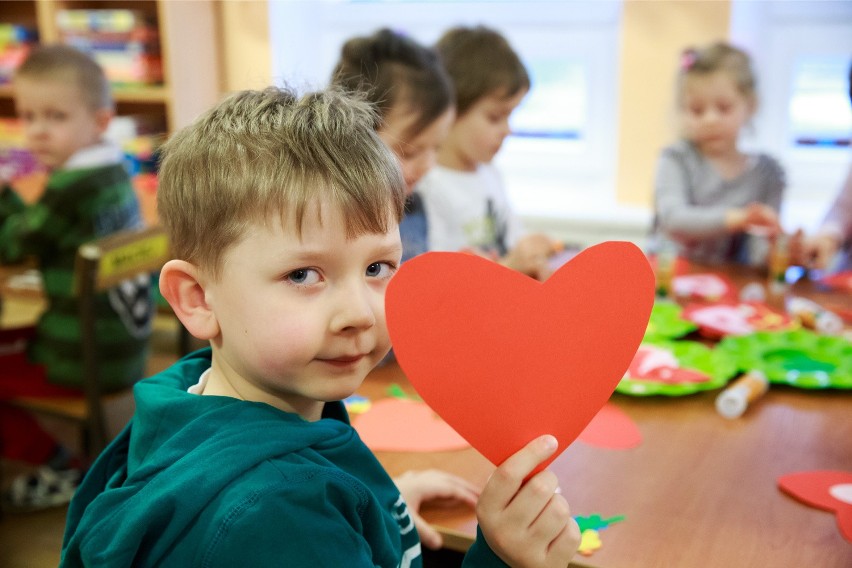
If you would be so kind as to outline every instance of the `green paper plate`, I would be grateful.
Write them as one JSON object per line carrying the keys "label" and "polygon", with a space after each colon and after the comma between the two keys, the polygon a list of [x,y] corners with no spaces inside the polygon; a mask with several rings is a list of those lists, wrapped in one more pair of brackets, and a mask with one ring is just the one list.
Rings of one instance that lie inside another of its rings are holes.
{"label": "green paper plate", "polygon": [[736,366],[728,354],[693,341],[669,341],[645,340],[642,345],[651,345],[669,350],[677,360],[681,368],[694,370],[702,373],[710,377],[709,381],[698,383],[679,383],[675,384],[646,380],[638,380],[625,376],[616,387],[616,391],[624,394],[638,396],[658,395],[673,396],[683,396],[702,391],[717,389],[725,386],[729,379],[736,374]]}
{"label": "green paper plate", "polygon": [[804,328],[792,331],[772,332],[758,332],[750,335],[725,337],[720,343],[718,349],[727,352],[741,371],[759,370],[764,372],[770,382],[808,389],[836,388],[841,389],[852,389],[852,343],[841,337],[819,335]]}
{"label": "green paper plate", "polygon": [[684,336],[698,328],[697,324],[681,317],[682,307],[675,303],[663,301],[659,301],[654,303],[645,335],[646,340],[672,339]]}

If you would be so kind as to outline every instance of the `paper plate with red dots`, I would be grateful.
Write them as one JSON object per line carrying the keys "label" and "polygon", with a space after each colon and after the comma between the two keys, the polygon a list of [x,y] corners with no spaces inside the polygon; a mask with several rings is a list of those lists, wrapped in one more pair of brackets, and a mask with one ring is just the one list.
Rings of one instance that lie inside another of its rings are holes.
{"label": "paper plate with red dots", "polygon": [[624,377],[616,387],[616,391],[625,394],[639,396],[653,395],[680,396],[723,387],[736,374],[736,366],[727,354],[693,341],[651,341],[646,340],[640,346]]}

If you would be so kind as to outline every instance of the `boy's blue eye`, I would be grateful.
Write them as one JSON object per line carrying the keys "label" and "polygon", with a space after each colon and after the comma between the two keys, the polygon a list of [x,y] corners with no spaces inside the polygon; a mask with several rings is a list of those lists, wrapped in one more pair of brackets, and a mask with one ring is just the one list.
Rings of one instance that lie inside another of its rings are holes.
{"label": "boy's blue eye", "polygon": [[376,262],[378,263],[373,263],[368,266],[366,272],[366,276],[373,278],[378,278],[389,277],[393,267],[386,262]]}
{"label": "boy's blue eye", "polygon": [[319,274],[315,269],[303,268],[302,269],[298,269],[291,272],[287,275],[287,279],[294,284],[307,285],[315,283],[319,281]]}

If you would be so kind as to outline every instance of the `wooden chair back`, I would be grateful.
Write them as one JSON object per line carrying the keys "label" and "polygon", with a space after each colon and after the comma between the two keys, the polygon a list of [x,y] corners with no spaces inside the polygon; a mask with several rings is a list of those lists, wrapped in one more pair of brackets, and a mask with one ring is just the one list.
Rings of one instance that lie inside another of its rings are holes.
{"label": "wooden chair back", "polygon": [[106,446],[108,442],[104,401],[107,396],[114,396],[118,393],[106,394],[102,386],[101,355],[97,340],[95,308],[97,295],[125,280],[158,270],[170,259],[167,235],[162,227],[155,226],[140,230],[122,231],[82,245],[78,249],[75,267],[75,294],[78,298],[84,375],[82,384],[83,396],[79,398],[50,398],[20,397],[6,402],[33,412],[48,414],[75,421],[82,425],[84,432],[84,452],[93,458]]}

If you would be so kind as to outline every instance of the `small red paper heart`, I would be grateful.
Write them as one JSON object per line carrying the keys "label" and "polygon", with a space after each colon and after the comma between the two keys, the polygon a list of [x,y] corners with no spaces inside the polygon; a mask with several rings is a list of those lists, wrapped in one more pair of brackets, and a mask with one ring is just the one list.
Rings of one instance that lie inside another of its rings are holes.
{"label": "small red paper heart", "polygon": [[642,440],[641,434],[635,422],[623,411],[612,403],[606,403],[581,433],[578,438],[583,443],[601,448],[612,449],[629,449],[638,446]]}
{"label": "small red paper heart", "polygon": [[559,440],[559,450],[537,469],[541,469],[573,442],[606,402],[629,365],[643,337],[654,300],[654,275],[642,251],[629,242],[607,242],[586,249],[560,268],[544,284],[481,257],[457,253],[425,253],[405,263],[390,282],[386,296],[387,323],[397,361],[423,400],[463,437],[493,463],[498,465],[539,435],[552,434]]}
{"label": "small red paper heart", "polygon": [[841,533],[847,541],[852,542],[852,472],[832,470],[817,470],[792,473],[781,476],[777,481],[780,489],[794,498],[809,506],[835,513],[838,526]]}
{"label": "small red paper heart", "polygon": [[468,443],[463,439],[427,405],[419,401],[394,398],[386,398],[374,402],[368,411],[353,418],[352,425],[367,446],[374,451],[417,452],[432,452],[456,450],[469,447]]}

